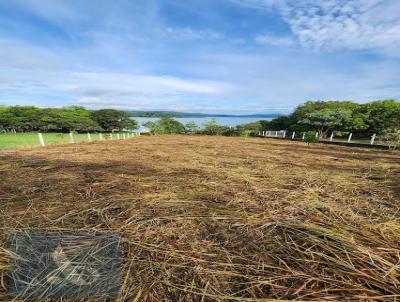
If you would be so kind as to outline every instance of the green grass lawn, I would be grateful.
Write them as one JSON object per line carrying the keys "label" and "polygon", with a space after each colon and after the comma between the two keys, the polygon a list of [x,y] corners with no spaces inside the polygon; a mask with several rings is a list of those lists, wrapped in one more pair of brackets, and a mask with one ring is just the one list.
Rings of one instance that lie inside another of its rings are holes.
{"label": "green grass lawn", "polygon": [[[0,149],[11,149],[21,147],[36,146],[40,146],[37,132],[27,132],[23,133],[0,133]],[[57,144],[70,143],[70,137],[68,133],[43,133],[44,140],[46,145]],[[79,142],[88,141],[88,137],[86,133],[81,133],[77,134],[74,134],[74,140],[76,143]],[[98,133],[91,133],[91,139],[92,141],[101,139]],[[103,139],[110,139],[110,134],[103,133]],[[114,140],[118,135],[114,132],[113,136]],[[122,138],[122,133],[119,137]]]}

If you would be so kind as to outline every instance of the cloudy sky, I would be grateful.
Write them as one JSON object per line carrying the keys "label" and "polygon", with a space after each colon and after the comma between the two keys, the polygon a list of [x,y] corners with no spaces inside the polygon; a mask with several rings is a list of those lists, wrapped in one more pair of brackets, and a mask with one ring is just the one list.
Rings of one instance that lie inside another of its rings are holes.
{"label": "cloudy sky", "polygon": [[110,107],[124,109],[232,113],[289,112],[297,105],[312,99],[333,100],[355,100],[359,102],[385,98],[400,98],[400,0],[142,0],[0,0],[0,104],[29,104],[43,107],[78,105],[94,108]]}

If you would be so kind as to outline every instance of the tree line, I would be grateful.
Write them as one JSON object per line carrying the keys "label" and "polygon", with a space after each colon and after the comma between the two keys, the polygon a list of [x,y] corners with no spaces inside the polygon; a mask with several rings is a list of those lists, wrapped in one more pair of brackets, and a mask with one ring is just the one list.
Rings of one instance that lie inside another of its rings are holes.
{"label": "tree line", "polygon": [[[400,135],[400,102],[393,100],[383,100],[362,104],[346,101],[309,101],[297,107],[291,114],[279,116],[270,121],[262,120],[252,123],[231,127],[217,124],[216,120],[212,119],[201,128],[193,122],[184,125],[171,117],[163,116],[156,122],[148,122],[144,125],[150,129],[151,133],[160,134],[185,133],[192,133],[210,135],[241,136],[253,135],[259,131],[272,130],[284,130],[300,132],[314,131],[319,133],[320,138],[326,136],[330,133],[344,134],[351,133],[368,136],[373,134],[382,135]],[[131,119],[129,112],[111,109],[89,110],[82,107],[52,108],[39,108],[31,106],[0,106],[0,130],[7,131],[13,130],[18,131],[59,131],[63,132],[74,131],[109,131],[127,129],[138,129],[137,121]]]}
{"label": "tree line", "polygon": [[332,132],[353,133],[368,135],[376,134],[381,135],[390,132],[396,131],[400,129],[400,102],[393,100],[382,100],[380,101],[375,101],[363,104],[347,101],[309,101],[304,104],[299,106],[290,114],[286,116],[280,116],[270,121],[262,121],[259,126],[259,130],[285,130],[302,132],[311,131],[316,131],[323,137]]}
{"label": "tree line", "polygon": [[137,121],[131,120],[128,112],[112,109],[90,110],[81,107],[75,106],[63,108],[40,108],[32,106],[0,106],[0,131],[16,131],[20,132],[31,131],[58,132],[68,132],[73,131],[82,132],[105,131],[110,131],[126,129],[138,129]]}
{"label": "tree line", "polygon": [[255,122],[234,127],[218,125],[213,118],[200,129],[194,122],[184,125],[169,117],[162,117],[158,122],[149,122],[145,125],[154,133],[164,134],[169,133],[192,133],[212,135],[241,136],[250,135],[260,131],[273,130],[285,130],[299,132],[306,132],[311,131],[318,132],[320,137],[324,137],[329,133],[334,132],[341,134],[354,133],[367,136],[374,134],[380,135],[400,131],[400,102],[393,100],[383,100],[360,104],[354,102],[344,101],[309,101],[297,107],[291,114],[279,116],[270,121],[262,120]]}

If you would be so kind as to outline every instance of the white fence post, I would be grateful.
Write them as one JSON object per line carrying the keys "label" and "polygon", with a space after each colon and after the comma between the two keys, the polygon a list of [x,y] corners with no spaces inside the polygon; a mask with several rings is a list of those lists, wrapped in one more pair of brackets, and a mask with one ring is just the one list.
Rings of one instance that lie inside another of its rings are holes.
{"label": "white fence post", "polygon": [[352,133],[350,133],[348,139],[348,143],[350,143],[352,138]]}
{"label": "white fence post", "polygon": [[38,135],[39,141],[41,146],[45,146],[45,143],[42,133],[38,133]]}
{"label": "white fence post", "polygon": [[295,131],[293,131],[292,138],[293,140],[295,137]]}
{"label": "white fence post", "polygon": [[110,134],[110,140],[114,139],[113,138],[113,134],[111,132]]}
{"label": "white fence post", "polygon": [[333,140],[334,134],[333,130],[332,132],[329,140],[331,143]]}
{"label": "white fence post", "polygon": [[74,139],[73,133],[71,131],[69,134],[70,138],[70,142],[73,143],[75,142]]}
{"label": "white fence post", "polygon": [[275,131],[275,137],[278,137],[278,131]]}
{"label": "white fence post", "polygon": [[103,136],[102,133],[99,133],[99,139],[102,140],[103,140]]}
{"label": "white fence post", "polygon": [[138,136],[142,135],[140,134],[142,133],[138,132]]}
{"label": "white fence post", "polygon": [[87,133],[88,141],[90,142],[91,141],[91,137],[90,133]]}
{"label": "white fence post", "polygon": [[122,134],[124,140],[125,138],[126,140],[126,136],[125,133]]}
{"label": "white fence post", "polygon": [[118,132],[117,135],[117,139],[120,139],[120,136]]}
{"label": "white fence post", "polygon": [[305,140],[305,133],[303,131],[302,140]]}
{"label": "white fence post", "polygon": [[370,144],[373,145],[376,137],[376,134],[373,134],[371,138],[371,140]]}
{"label": "white fence post", "polygon": [[315,135],[316,138],[318,138],[318,132],[316,132]]}
{"label": "white fence post", "polygon": [[283,134],[283,138],[286,138],[286,129]]}

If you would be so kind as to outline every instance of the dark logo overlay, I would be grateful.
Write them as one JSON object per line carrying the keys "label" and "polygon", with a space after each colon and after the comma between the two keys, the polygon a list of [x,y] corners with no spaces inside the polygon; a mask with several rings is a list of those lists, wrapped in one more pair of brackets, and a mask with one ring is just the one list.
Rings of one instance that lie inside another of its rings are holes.
{"label": "dark logo overlay", "polygon": [[106,234],[60,233],[18,233],[13,236],[11,244],[14,255],[11,260],[11,268],[10,289],[13,296],[24,299],[31,298],[66,297],[84,298],[89,297],[118,297],[122,284],[122,241],[120,235]]}

